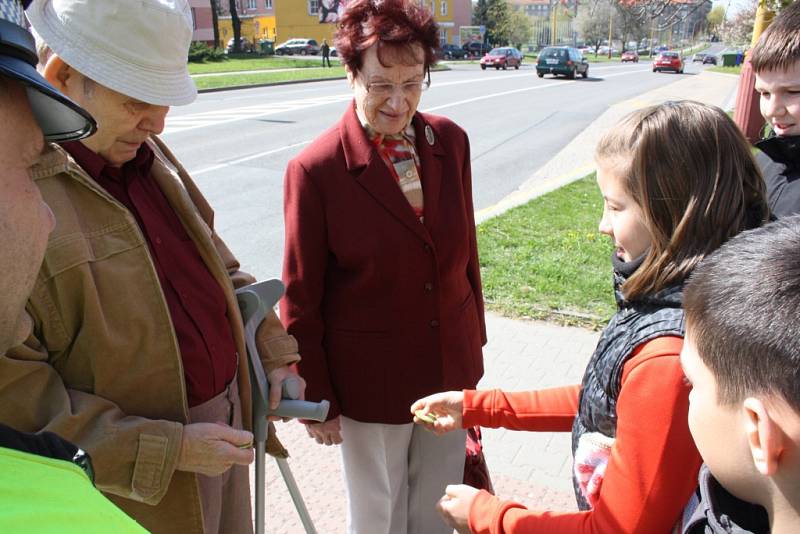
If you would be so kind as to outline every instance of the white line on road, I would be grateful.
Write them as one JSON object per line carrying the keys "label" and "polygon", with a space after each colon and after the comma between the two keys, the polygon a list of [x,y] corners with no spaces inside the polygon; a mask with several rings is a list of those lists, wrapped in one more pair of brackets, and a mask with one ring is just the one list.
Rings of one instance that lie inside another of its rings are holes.
{"label": "white line on road", "polygon": [[226,167],[240,164],[251,160],[270,155],[294,148],[306,145],[312,142],[314,140],[308,140],[289,145],[279,148],[254,154],[233,160],[227,162],[206,167],[193,171],[189,171],[189,175],[194,176],[214,171]]}
{"label": "white line on road", "polygon": [[[470,103],[477,101],[515,93],[557,87],[567,84],[579,83],[579,80],[568,80],[560,82],[530,87],[490,94],[454,102],[421,110],[421,111],[426,112],[436,111],[442,109]],[[237,165],[252,160],[294,148],[306,145],[311,143],[314,139],[311,139],[275,149],[254,154],[226,162],[202,168],[188,173],[191,175],[197,175],[206,173],[230,166]],[[620,73],[604,75],[606,78],[620,76],[630,74],[636,72],[643,72],[649,69],[639,69],[635,71],[628,71]],[[241,120],[241,117],[215,123],[216,124],[231,122]],[[202,126],[200,125],[184,128],[182,131]],[[265,113],[261,115],[251,115],[251,118],[265,115],[270,113]],[[348,95],[347,98],[352,98],[352,95]]]}
{"label": "white line on road", "polygon": [[[181,115],[168,116],[164,135],[189,131],[214,125],[227,124],[244,120],[253,119],[300,109],[305,109],[348,100],[352,98],[352,92],[340,94],[249,106]],[[427,111],[442,109],[487,98],[531,90],[553,87],[574,81],[535,86],[512,91],[496,93],[428,109]],[[511,78],[532,77],[532,72],[523,74],[515,74],[499,77],[444,82],[435,84],[433,89],[454,85],[492,81],[505,81]],[[605,74],[604,78],[641,72],[647,69],[638,69],[612,74]],[[603,67],[604,71],[620,67]]]}

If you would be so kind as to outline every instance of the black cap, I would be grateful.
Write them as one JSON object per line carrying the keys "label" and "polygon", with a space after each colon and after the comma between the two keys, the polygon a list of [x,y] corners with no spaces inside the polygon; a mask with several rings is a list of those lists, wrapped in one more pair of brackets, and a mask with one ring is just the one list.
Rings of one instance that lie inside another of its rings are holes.
{"label": "black cap", "polygon": [[34,39],[25,27],[24,9],[32,0],[0,0],[0,74],[23,84],[26,88],[33,114],[42,130],[46,139],[59,142],[79,139],[92,134],[96,129],[96,123],[89,113],[73,102],[45,80],[36,70],[37,58]]}

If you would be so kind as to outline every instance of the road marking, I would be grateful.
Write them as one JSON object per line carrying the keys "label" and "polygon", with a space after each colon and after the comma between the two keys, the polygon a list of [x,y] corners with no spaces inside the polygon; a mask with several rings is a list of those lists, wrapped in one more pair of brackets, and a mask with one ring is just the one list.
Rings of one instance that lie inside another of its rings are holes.
{"label": "road marking", "polygon": [[314,140],[307,140],[282,147],[254,154],[226,162],[198,169],[199,170],[188,171],[189,175],[194,176],[207,173],[227,167],[240,164],[251,160],[281,152],[287,150],[303,146],[311,143]]}
{"label": "road marking", "polygon": [[302,109],[327,105],[352,99],[352,94],[327,96],[296,100],[291,100],[283,102],[196,113],[171,117],[167,117],[164,135],[224,124]]}
{"label": "road marking", "polygon": [[[511,94],[550,88],[556,87],[567,84],[580,83],[579,80],[566,80],[560,82],[543,85],[539,85],[501,92],[484,95],[468,99],[450,103],[425,109],[424,112],[436,111],[464,104]],[[649,68],[645,69],[641,69],[619,73],[605,75],[604,78],[616,77],[638,72],[646,72]]]}
{"label": "road marking", "polygon": [[[310,139],[279,148],[257,153],[223,163],[213,165],[189,172],[190,175],[196,175],[203,174],[263,157],[294,148],[309,144],[315,139]],[[420,110],[424,112],[429,112],[504,95],[540,89],[557,87],[566,84],[579,83],[579,80],[568,80],[559,82],[490,94]],[[279,111],[270,110],[257,115],[251,114],[247,117],[213,121],[213,116],[225,113],[221,111],[208,112],[194,115],[195,119],[201,114],[207,122],[204,126],[226,123],[242,120],[246,118],[253,118],[300,108],[287,102],[280,105],[283,109]],[[353,95],[349,94],[345,98],[335,95],[327,98],[325,103],[316,103],[304,107],[311,107],[325,104],[338,100],[351,99]],[[233,110],[238,115],[244,113],[244,110],[263,109],[268,106],[254,106],[246,108],[240,108]],[[201,125],[189,125],[180,130],[171,130],[170,134],[177,131],[184,131],[201,127]],[[605,75],[611,77],[630,74],[630,72]],[[311,100],[316,101],[321,99],[310,99],[296,102],[307,102]],[[643,72],[648,69],[640,70],[631,72]]]}
{"label": "road marking", "polygon": [[[174,116],[167,116],[165,129],[163,135],[178,133],[218,125],[225,124],[303,109],[322,106],[350,100],[354,97],[351,92],[347,93],[264,104]],[[503,95],[558,86],[567,83],[575,83],[574,79],[570,80],[486,95],[427,109],[422,111],[432,111]],[[470,83],[478,83],[488,81],[504,81],[510,78],[533,77],[533,72],[523,74],[514,74],[509,76],[470,80],[461,80],[441,83],[434,85],[433,89],[441,87]],[[611,77],[646,71],[648,69],[636,69],[623,72],[603,75],[605,77]],[[604,67],[608,69],[618,67]]]}

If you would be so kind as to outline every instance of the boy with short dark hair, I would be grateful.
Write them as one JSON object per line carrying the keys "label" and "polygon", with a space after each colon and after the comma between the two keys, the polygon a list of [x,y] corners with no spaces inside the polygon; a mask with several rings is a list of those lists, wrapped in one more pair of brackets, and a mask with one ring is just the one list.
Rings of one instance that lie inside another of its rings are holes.
{"label": "boy with short dark hair", "polygon": [[700,474],[699,501],[686,510],[683,533],[749,532],[796,533],[800,528],[800,334],[800,216],[793,216],[735,237],[708,258],[695,270],[684,292],[686,335],[680,362],[693,388],[689,398],[689,427],[705,464]]}
{"label": "boy with short dark hair", "polygon": [[756,77],[755,88],[760,94],[760,111],[772,130],[770,136],[755,144],[762,152],[756,156],[767,184],[770,208],[777,218],[800,213],[800,1],[796,1],[784,8],[762,35],[750,54],[750,60]]}

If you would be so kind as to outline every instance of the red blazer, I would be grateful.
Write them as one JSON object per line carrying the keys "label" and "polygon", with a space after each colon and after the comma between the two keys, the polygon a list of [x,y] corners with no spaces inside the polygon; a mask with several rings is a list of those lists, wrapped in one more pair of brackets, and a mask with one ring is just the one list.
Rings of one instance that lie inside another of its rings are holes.
{"label": "red blazer", "polygon": [[308,384],[305,398],[315,401],[327,398],[331,403],[329,419],[341,414],[359,421],[395,424],[411,422],[409,407],[414,400],[438,391],[473,388],[483,373],[482,347],[486,338],[471,189],[469,143],[465,132],[446,118],[417,113],[413,120],[422,172],[425,224],[419,222],[388,168],[366,136],[352,104],[340,121],[289,162],[285,177],[285,251],[283,277],[288,289],[281,303],[281,316],[289,333],[297,338],[302,356],[300,372]]}

